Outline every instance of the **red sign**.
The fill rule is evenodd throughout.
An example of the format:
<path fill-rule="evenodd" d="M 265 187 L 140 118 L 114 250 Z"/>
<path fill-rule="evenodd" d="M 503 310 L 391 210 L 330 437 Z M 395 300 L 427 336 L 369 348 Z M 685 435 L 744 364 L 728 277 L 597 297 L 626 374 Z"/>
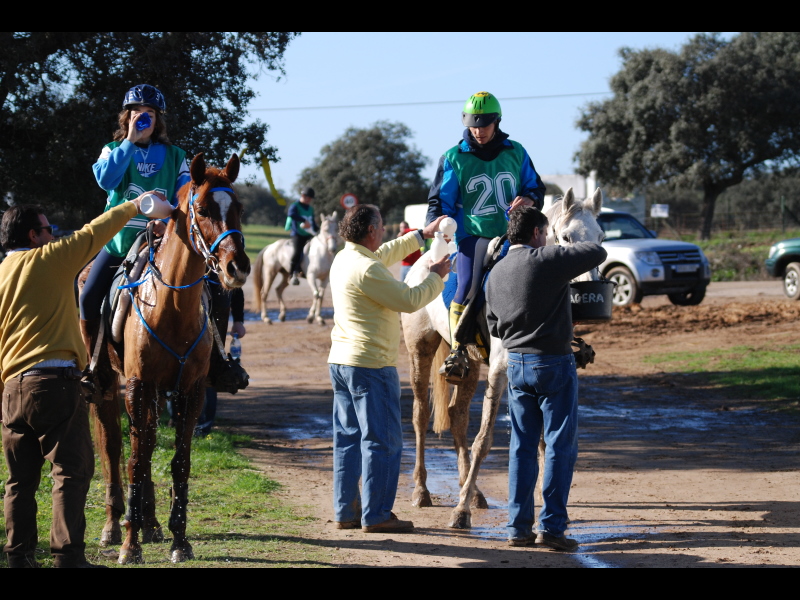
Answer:
<path fill-rule="evenodd" d="M 340 200 L 340 203 L 345 210 L 349 209 L 359 204 L 358 198 L 353 194 L 348 193 L 343 195 Z"/>

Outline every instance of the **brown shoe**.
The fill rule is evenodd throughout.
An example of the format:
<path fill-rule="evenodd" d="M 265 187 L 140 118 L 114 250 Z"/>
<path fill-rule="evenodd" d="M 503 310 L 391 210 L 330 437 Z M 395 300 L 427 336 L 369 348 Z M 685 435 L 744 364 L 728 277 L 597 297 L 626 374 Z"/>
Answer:
<path fill-rule="evenodd" d="M 361 527 L 360 519 L 354 519 L 356 520 L 341 522 L 334 522 L 334 527 L 337 529 L 356 529 Z"/>
<path fill-rule="evenodd" d="M 567 538 L 563 535 L 557 536 L 544 532 L 540 532 L 536 538 L 536 546 L 546 546 L 552 549 L 560 551 L 574 551 L 578 546 L 578 542 L 572 538 Z"/>
<path fill-rule="evenodd" d="M 411 532 L 414 528 L 413 522 L 409 521 L 399 520 L 395 514 L 391 513 L 390 518 L 383 522 L 375 525 L 367 526 L 362 527 L 362 531 L 366 533 L 404 533 Z"/>
<path fill-rule="evenodd" d="M 537 534 L 533 533 L 526 537 L 508 538 L 507 542 L 509 546 L 516 547 L 530 546 L 536 544 Z"/>

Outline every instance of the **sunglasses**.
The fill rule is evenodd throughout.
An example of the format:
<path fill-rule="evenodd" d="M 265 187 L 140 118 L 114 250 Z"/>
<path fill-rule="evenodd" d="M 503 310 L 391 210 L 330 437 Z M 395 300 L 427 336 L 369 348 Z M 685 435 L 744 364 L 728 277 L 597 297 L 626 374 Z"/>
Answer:
<path fill-rule="evenodd" d="M 33 228 L 37 231 L 47 230 L 50 235 L 53 235 L 53 228 L 52 224 L 47 226 L 42 226 L 35 228 Z"/>

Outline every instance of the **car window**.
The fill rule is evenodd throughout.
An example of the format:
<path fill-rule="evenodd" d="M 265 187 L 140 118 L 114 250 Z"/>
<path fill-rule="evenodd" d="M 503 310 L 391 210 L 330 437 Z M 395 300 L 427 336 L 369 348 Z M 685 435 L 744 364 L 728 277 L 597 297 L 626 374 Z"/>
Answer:
<path fill-rule="evenodd" d="M 633 217 L 629 215 L 609 214 L 600 214 L 597 219 L 605 234 L 605 240 L 638 239 L 643 239 L 652 238 L 652 235 Z"/>

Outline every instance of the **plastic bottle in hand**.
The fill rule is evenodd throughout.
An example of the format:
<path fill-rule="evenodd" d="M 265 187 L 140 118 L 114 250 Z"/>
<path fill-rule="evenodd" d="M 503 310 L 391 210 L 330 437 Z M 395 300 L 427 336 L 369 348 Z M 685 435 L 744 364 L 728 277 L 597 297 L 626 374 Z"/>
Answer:
<path fill-rule="evenodd" d="M 237 333 L 233 333 L 231 341 L 229 347 L 229 351 L 230 355 L 233 360 L 240 361 L 241 355 L 241 342 Z"/>
<path fill-rule="evenodd" d="M 448 243 L 445 241 L 443 232 L 435 232 L 434 235 L 430 250 L 432 262 L 437 262 L 442 258 L 449 255 Z M 449 276 L 447 273 L 442 279 L 446 281 Z"/>

